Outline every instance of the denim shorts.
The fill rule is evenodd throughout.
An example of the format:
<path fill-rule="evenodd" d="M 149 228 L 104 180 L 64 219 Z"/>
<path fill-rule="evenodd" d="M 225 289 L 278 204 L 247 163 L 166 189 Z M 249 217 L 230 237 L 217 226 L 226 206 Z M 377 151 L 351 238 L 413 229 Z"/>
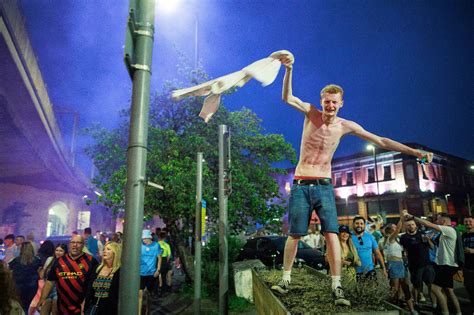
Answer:
<path fill-rule="evenodd" d="M 402 279 L 406 277 L 406 272 L 405 267 L 403 261 L 388 261 L 388 275 L 389 279 Z"/>
<path fill-rule="evenodd" d="M 289 235 L 299 236 L 303 236 L 307 234 L 309 224 L 312 212 L 315 210 L 320 220 L 322 233 L 327 232 L 338 234 L 338 221 L 333 188 L 333 184 L 323 185 L 301 185 L 296 183 L 292 186 L 289 204 Z"/>

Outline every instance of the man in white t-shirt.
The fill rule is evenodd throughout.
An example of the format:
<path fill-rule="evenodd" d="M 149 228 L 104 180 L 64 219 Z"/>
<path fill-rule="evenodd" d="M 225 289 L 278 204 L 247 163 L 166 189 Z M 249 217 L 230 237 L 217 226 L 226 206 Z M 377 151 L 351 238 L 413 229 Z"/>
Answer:
<path fill-rule="evenodd" d="M 311 247 L 320 250 L 322 250 L 324 246 L 324 237 L 317 228 L 314 232 L 312 229 L 308 229 L 308 233 L 307 235 L 303 237 L 303 241 Z"/>
<path fill-rule="evenodd" d="M 459 302 L 453 290 L 453 276 L 457 271 L 459 266 L 457 264 L 455 260 L 455 250 L 457 235 L 456 231 L 451 225 L 451 219 L 448 217 L 440 216 L 436 224 L 411 215 L 405 210 L 404 211 L 405 219 L 412 219 L 416 222 L 439 232 L 440 232 L 439 244 L 435 260 L 435 279 L 432 285 L 432 291 L 436 296 L 443 315 L 449 315 L 449 310 L 446 295 L 451 300 L 457 315 L 462 315 Z M 442 292 L 444 290 L 446 297 Z"/>

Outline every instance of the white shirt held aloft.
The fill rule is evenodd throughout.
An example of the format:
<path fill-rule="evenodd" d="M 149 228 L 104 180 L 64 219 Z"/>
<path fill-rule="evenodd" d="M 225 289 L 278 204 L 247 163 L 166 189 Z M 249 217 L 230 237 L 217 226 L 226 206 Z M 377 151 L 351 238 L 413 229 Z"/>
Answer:
<path fill-rule="evenodd" d="M 286 50 L 281 50 L 272 53 L 269 57 L 261 59 L 240 70 L 223 76 L 218 78 L 192 87 L 172 91 L 172 96 L 174 100 L 179 100 L 185 97 L 194 96 L 207 96 L 205 100 L 199 116 L 207 123 L 218 108 L 221 100 L 221 94 L 234 87 L 242 87 L 250 80 L 254 78 L 266 86 L 272 83 L 277 77 L 281 64 L 279 60 L 280 56 L 287 55 L 294 59 L 292 53 Z"/>

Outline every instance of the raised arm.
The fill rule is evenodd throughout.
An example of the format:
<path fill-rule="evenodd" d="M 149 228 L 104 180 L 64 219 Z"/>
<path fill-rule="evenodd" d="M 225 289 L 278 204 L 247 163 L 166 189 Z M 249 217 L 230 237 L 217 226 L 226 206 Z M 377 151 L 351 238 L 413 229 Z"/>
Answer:
<path fill-rule="evenodd" d="M 403 220 L 401 215 L 400 218 L 400 219 L 397 224 L 394 233 L 393 232 L 391 236 L 390 234 L 389 240 L 391 241 L 395 240 L 398 236 L 401 230 L 403 224 Z"/>
<path fill-rule="evenodd" d="M 344 123 L 349 132 L 350 133 L 370 142 L 374 143 L 375 145 L 386 150 L 391 150 L 414 156 L 421 159 L 425 157 L 430 164 L 433 158 L 433 153 L 411 148 L 403 144 L 388 138 L 378 136 L 374 134 L 367 131 L 357 123 L 350 121 L 345 121 Z"/>
<path fill-rule="evenodd" d="M 430 228 L 435 230 L 439 232 L 441 232 L 441 230 L 440 226 L 427 220 L 425 220 L 415 216 L 409 214 L 407 210 L 403 210 L 404 219 L 406 220 L 409 219 L 413 219 L 415 222 Z"/>
<path fill-rule="evenodd" d="M 286 70 L 283 82 L 282 93 L 282 99 L 287 103 L 298 110 L 304 113 L 308 113 L 310 109 L 310 104 L 302 101 L 297 97 L 293 95 L 292 90 L 292 78 L 293 64 L 294 60 L 292 56 L 287 55 L 283 55 L 279 57 L 279 59 L 285 67 Z"/>

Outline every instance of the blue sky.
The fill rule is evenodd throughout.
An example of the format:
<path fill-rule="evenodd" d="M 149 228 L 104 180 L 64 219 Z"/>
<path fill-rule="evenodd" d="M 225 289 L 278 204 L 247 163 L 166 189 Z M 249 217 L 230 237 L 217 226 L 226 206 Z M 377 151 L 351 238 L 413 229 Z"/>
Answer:
<path fill-rule="evenodd" d="M 338 115 L 356 121 L 371 132 L 403 142 L 415 142 L 474 161 L 474 30 L 474 1 L 370 1 L 240 0 L 181 1 L 178 11 L 166 13 L 158 6 L 156 14 L 152 90 L 160 90 L 163 82 L 176 76 L 175 66 L 178 62 L 176 47 L 194 60 L 194 23 L 197 18 L 199 25 L 199 55 L 204 68 L 212 78 L 236 71 L 276 50 L 285 49 L 292 51 L 295 56 L 293 93 L 303 100 L 318 105 L 320 88 L 329 83 L 340 84 L 345 90 L 345 104 Z M 131 94 L 131 82 L 123 62 L 123 50 L 128 1 L 116 0 L 91 1 L 87 0 L 19 0 L 20 7 L 26 19 L 27 28 L 52 100 L 54 105 L 77 110 L 81 116 L 81 128 L 96 121 L 109 129 L 116 125 L 119 110 L 128 106 Z M 299 150 L 303 115 L 280 101 L 283 69 L 273 85 L 263 88 L 256 82 L 251 82 L 236 93 L 225 97 L 224 102 L 232 111 L 246 105 L 259 115 L 267 132 L 280 133 Z M 365 148 L 365 143 L 352 136 L 341 140 L 336 156 L 348 155 Z"/>

